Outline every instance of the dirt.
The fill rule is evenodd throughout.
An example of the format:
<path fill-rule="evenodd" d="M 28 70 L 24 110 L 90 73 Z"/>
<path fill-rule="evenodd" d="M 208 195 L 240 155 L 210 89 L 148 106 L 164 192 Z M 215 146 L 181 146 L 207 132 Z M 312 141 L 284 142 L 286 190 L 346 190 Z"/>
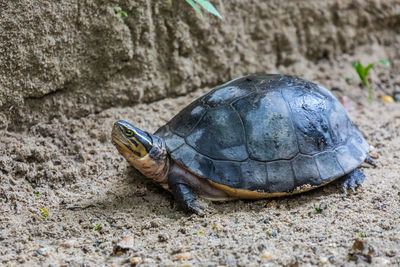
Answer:
<path fill-rule="evenodd" d="M 185 15 L 193 12 L 183 0 L 171 8 L 165 1 L 130 1 L 105 5 L 103 1 L 85 2 L 67 1 L 7 1 L 0 3 L 0 21 L 5 30 L 0 33 L 0 79 L 0 266 L 193 266 L 328 265 L 347 266 L 372 264 L 376 266 L 400 266 L 400 103 L 384 103 L 380 97 L 400 91 L 400 4 L 398 0 L 384 1 L 251 1 L 219 2 L 215 4 L 225 19 L 224 23 L 210 17 L 202 21 L 195 16 Z M 339 97 L 348 96 L 351 100 L 350 116 L 371 146 L 371 155 L 378 163 L 377 169 L 365 164 L 360 167 L 366 175 L 365 183 L 354 192 L 342 193 L 339 181 L 303 194 L 287 197 L 253 201 L 241 200 L 219 203 L 207 202 L 207 215 L 203 217 L 187 214 L 178 207 L 171 194 L 133 169 L 111 144 L 111 127 L 116 120 L 124 119 L 149 132 L 154 132 L 194 99 L 218 84 L 239 76 L 255 72 L 282 73 L 296 75 L 323 85 Z M 356 59 L 365 64 L 387 58 L 391 63 L 390 68 L 378 63 L 371 72 L 370 79 L 374 92 L 374 103 L 368 103 L 368 97 L 351 65 Z M 128 18 L 115 18 L 113 8 L 118 5 L 128 12 Z"/>
<path fill-rule="evenodd" d="M 118 153 L 111 143 L 110 134 L 112 124 L 119 119 L 124 119 L 143 129 L 153 132 L 194 99 L 210 88 L 205 88 L 183 97 L 169 98 L 150 104 L 140 104 L 126 108 L 113 108 L 78 119 L 59 118 L 47 123 L 39 123 L 29 128 L 25 133 L 3 132 L 0 144 L 0 202 L 0 262 L 5 266 L 86 266 L 173 265 L 224 265 L 228 266 L 317 264 L 322 265 L 351 265 L 372 263 L 376 265 L 400 265 L 400 168 L 398 162 L 400 155 L 400 103 L 383 103 L 378 95 L 400 90 L 398 70 L 377 65 L 372 76 L 375 98 L 373 104 L 368 103 L 366 90 L 360 87 L 351 65 L 354 57 L 346 55 L 336 61 L 326 61 L 300 69 L 298 74 L 332 89 L 337 96 L 349 95 L 354 103 L 350 116 L 373 148 L 371 154 L 378 163 L 377 169 L 363 164 L 361 168 L 367 177 L 362 187 L 346 195 L 342 193 L 337 182 L 304 194 L 289 197 L 252 201 L 241 200 L 222 203 L 208 203 L 208 213 L 204 218 L 187 214 L 180 209 L 169 193 L 136 172 Z M 360 51 L 364 54 L 374 48 L 366 47 Z M 354 78 L 346 84 L 345 75 Z"/>

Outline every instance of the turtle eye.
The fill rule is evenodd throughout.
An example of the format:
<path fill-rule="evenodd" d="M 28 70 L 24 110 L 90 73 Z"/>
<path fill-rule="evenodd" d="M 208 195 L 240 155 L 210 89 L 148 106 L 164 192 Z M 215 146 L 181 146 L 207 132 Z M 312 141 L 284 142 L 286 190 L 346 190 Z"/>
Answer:
<path fill-rule="evenodd" d="M 129 137 L 131 137 L 132 136 L 134 132 L 131 130 L 127 129 L 126 131 L 125 129 L 125 135 Z"/>

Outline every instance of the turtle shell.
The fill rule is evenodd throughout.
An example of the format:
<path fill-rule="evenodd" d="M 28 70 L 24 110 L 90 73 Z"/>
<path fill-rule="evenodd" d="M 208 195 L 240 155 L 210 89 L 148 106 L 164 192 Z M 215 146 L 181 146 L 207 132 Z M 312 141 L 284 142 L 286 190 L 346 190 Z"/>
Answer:
<path fill-rule="evenodd" d="M 365 160 L 369 147 L 359 130 L 354 126 L 340 102 L 326 89 L 316 84 L 292 76 L 280 75 L 251 75 L 236 79 L 217 87 L 193 102 L 185 108 L 164 126 L 154 133 L 164 139 L 171 158 L 186 169 L 200 177 L 207 179 L 215 183 L 233 188 L 250 190 L 265 193 L 293 192 L 306 186 L 317 187 L 348 173 L 356 168 Z"/>

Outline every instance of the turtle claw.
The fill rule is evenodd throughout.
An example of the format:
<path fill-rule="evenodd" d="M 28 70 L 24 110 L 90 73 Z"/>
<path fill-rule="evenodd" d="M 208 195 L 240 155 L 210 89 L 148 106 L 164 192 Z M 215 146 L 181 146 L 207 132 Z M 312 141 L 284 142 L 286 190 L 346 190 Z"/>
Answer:
<path fill-rule="evenodd" d="M 344 179 L 341 186 L 343 193 L 347 193 L 348 188 L 349 189 L 353 192 L 355 192 L 355 190 L 359 185 L 360 187 L 365 179 L 365 176 L 362 171 L 361 171 L 357 169 L 352 172 L 344 176 L 343 179 Z"/>
<path fill-rule="evenodd" d="M 367 154 L 365 161 L 364 159 L 365 163 L 367 163 L 371 165 L 375 168 L 377 167 L 377 165 L 375 161 L 368 155 Z"/>
<path fill-rule="evenodd" d="M 195 214 L 202 217 L 206 215 L 206 213 L 205 211 L 208 205 L 200 201 L 194 200 L 191 201 L 185 204 L 185 208 L 187 211 Z"/>

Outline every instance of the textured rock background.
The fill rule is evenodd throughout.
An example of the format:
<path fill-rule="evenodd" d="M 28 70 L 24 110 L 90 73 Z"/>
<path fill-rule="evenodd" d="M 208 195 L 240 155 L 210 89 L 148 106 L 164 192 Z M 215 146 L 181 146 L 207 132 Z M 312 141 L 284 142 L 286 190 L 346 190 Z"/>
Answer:
<path fill-rule="evenodd" d="M 114 106 L 130 106 L 136 103 L 151 102 L 165 97 L 185 94 L 200 87 L 213 86 L 237 76 L 255 72 L 276 72 L 299 73 L 299 68 L 304 68 L 304 62 L 314 62 L 332 59 L 344 53 L 353 54 L 359 45 L 377 45 L 391 58 L 395 58 L 391 68 L 399 68 L 400 51 L 392 45 L 400 43 L 400 4 L 399 0 L 375 1 L 340 0 L 328 1 L 270 1 L 226 0 L 213 2 L 224 18 L 222 21 L 208 14 L 201 20 L 185 1 L 175 0 L 172 7 L 165 1 L 140 0 L 136 1 L 85 1 L 69 0 L 47 1 L 6 1 L 0 2 L 0 129 L 23 130 L 35 123 L 63 115 L 70 117 L 80 117 Z M 114 6 L 119 6 L 129 14 L 127 18 L 114 17 Z"/>

